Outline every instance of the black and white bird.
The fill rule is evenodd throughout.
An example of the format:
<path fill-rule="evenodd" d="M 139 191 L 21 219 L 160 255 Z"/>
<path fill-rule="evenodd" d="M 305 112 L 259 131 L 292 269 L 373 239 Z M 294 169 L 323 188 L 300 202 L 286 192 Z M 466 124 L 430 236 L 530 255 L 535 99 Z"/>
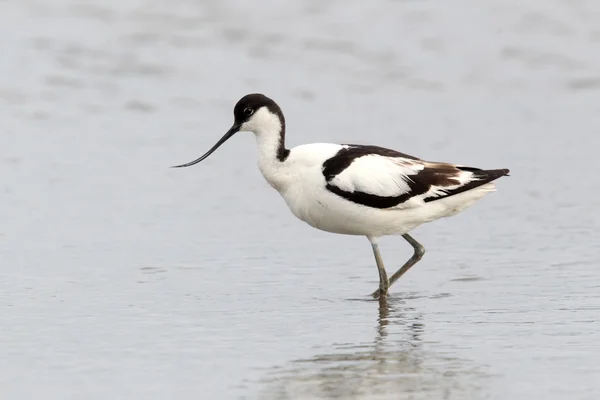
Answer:
<path fill-rule="evenodd" d="M 286 124 L 281 108 L 271 99 L 261 94 L 248 94 L 239 100 L 234 108 L 234 124 L 208 152 L 194 161 L 175 167 L 188 167 L 204 160 L 226 141 L 239 131 L 249 131 L 255 134 L 258 151 L 258 167 L 268 183 L 279 192 L 294 215 L 314 228 L 333 233 L 366 236 L 371 243 L 379 274 L 379 288 L 373 293 L 373 297 L 385 297 L 391 285 L 421 259 L 426 249 L 408 233 L 421 224 L 457 214 L 496 189 L 493 181 L 509 173 L 508 169 L 485 170 L 448 163 L 427 161 L 386 148 L 368 145 L 318 143 L 301 145 L 288 150 L 285 145 Z M 378 238 L 387 235 L 400 235 L 414 247 L 414 254 L 389 280 L 378 247 Z"/>

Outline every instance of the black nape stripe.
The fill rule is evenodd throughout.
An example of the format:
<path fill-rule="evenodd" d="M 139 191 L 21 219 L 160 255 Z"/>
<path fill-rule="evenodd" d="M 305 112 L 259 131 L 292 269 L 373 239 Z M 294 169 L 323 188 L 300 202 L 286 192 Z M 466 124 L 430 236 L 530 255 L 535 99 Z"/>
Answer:
<path fill-rule="evenodd" d="M 290 153 L 290 150 L 285 148 L 284 146 L 280 144 L 280 146 L 278 149 L 277 155 L 277 159 L 281 162 L 283 162 L 286 160 Z"/>
<path fill-rule="evenodd" d="M 280 135 L 276 158 L 281 162 L 284 162 L 290 154 L 290 150 L 285 147 L 285 142 L 286 126 L 284 116 L 279 109 L 280 114 L 278 114 L 282 125 Z"/>
<path fill-rule="evenodd" d="M 268 104 L 267 106 L 270 112 L 277 115 L 281 123 L 281 129 L 280 133 L 279 144 L 276 157 L 281 162 L 285 161 L 290 154 L 290 150 L 285 147 L 286 124 L 284 115 L 280 108 L 277 104 L 273 102 L 273 104 Z"/>
<path fill-rule="evenodd" d="M 283 113 L 278 105 L 275 103 L 272 105 L 268 105 L 269 111 L 277 115 L 281 122 L 281 129 L 279 141 L 279 145 L 277 151 L 277 159 L 281 162 L 285 161 L 290 154 L 290 150 L 285 147 L 286 124 L 285 119 Z"/>

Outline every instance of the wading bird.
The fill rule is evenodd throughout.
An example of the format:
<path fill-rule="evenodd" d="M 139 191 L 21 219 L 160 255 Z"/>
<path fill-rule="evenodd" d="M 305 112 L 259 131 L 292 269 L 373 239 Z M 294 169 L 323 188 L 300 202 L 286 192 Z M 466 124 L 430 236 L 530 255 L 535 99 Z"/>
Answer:
<path fill-rule="evenodd" d="M 261 94 L 249 94 L 240 99 L 234 108 L 234 124 L 208 152 L 192 162 L 175 167 L 191 166 L 204 160 L 226 141 L 239 131 L 249 131 L 255 134 L 258 150 L 258 166 L 266 181 L 281 194 L 293 214 L 298 218 L 315 228 L 332 233 L 366 236 L 371 244 L 379 274 L 379 288 L 373 293 L 373 297 L 385 297 L 391 285 L 423 257 L 425 250 L 408 232 L 421 224 L 457 214 L 496 189 L 493 181 L 509 173 L 508 169 L 486 170 L 448 163 L 427 161 L 386 148 L 369 145 L 314 143 L 287 149 L 285 145 L 286 124 L 281 108 L 271 99 Z M 400 235 L 414 248 L 414 255 L 388 279 L 377 242 L 378 238 L 387 235 Z"/>

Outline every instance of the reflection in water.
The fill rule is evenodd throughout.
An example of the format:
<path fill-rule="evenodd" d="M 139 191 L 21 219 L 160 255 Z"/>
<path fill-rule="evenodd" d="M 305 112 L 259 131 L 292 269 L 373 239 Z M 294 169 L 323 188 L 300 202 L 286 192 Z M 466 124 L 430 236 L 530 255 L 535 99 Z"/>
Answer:
<path fill-rule="evenodd" d="M 371 342 L 340 345 L 332 345 L 333 352 L 293 361 L 288 365 L 274 371 L 268 379 L 268 388 L 261 398 L 286 399 L 327 399 L 331 398 L 350 399 L 362 398 L 393 399 L 439 399 L 470 398 L 480 392 L 485 375 L 478 366 L 469 361 L 427 350 L 431 343 L 424 342 L 425 325 L 422 320 L 422 315 L 414 309 L 404 304 L 404 299 L 393 298 L 379 300 L 379 310 L 377 319 L 375 339 Z"/>

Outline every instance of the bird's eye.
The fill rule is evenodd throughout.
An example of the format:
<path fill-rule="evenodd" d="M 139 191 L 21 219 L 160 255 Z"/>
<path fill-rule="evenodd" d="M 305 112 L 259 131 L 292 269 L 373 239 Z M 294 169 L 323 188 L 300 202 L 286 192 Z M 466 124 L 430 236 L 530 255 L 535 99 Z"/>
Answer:
<path fill-rule="evenodd" d="M 253 114 L 254 110 L 252 108 L 246 107 L 248 108 L 244 108 L 243 112 L 245 116 L 249 116 Z"/>

